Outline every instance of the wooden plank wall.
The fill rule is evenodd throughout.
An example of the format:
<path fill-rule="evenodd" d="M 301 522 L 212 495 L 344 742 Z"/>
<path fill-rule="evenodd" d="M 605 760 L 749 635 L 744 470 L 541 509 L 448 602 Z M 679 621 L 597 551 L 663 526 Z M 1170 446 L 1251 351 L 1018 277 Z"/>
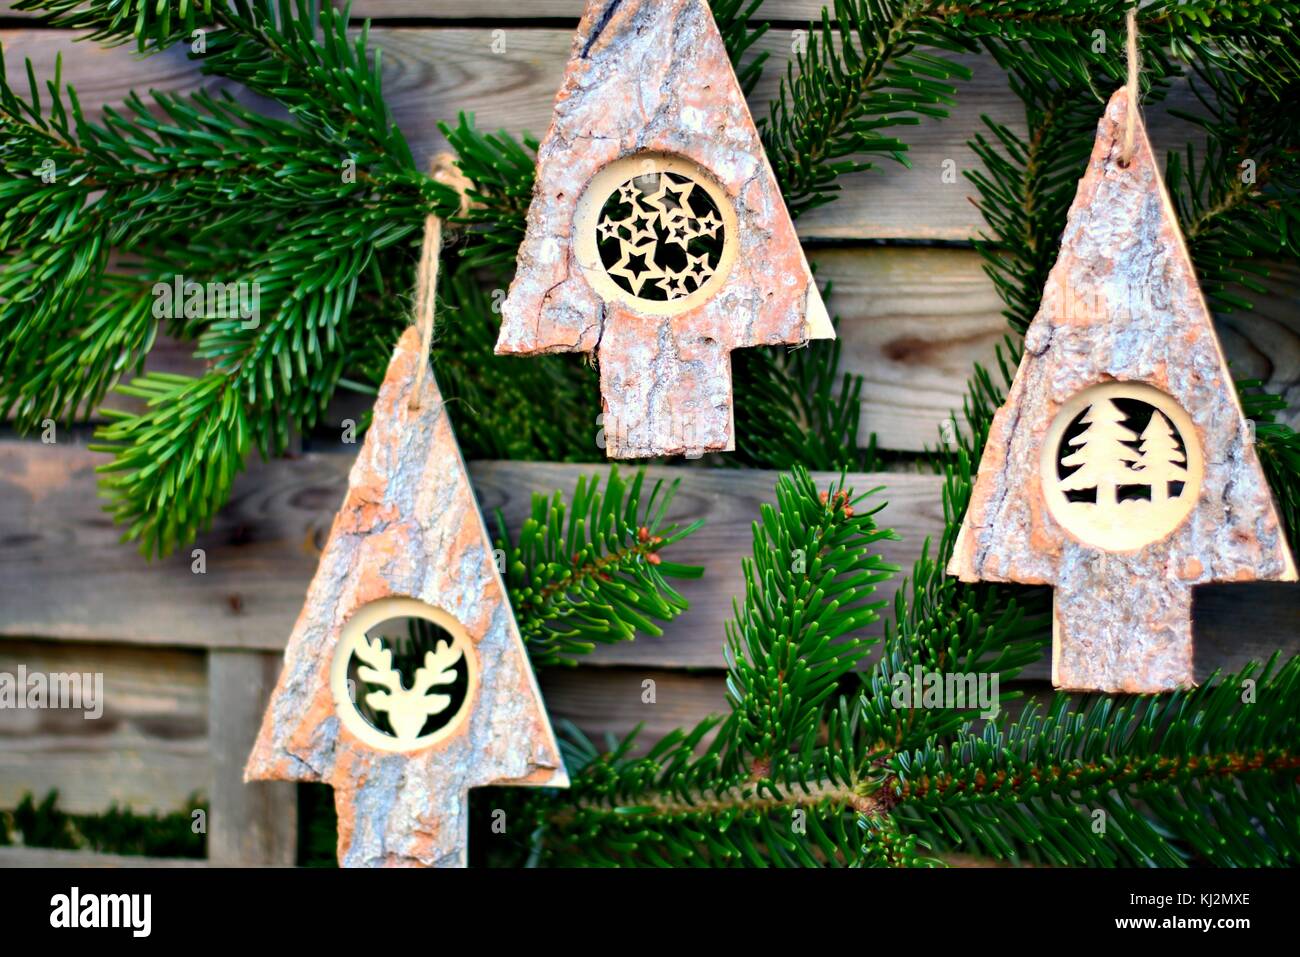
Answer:
<path fill-rule="evenodd" d="M 11 435 L 0 441 L 0 669 L 104 672 L 108 704 L 98 723 L 56 712 L 0 712 L 0 807 L 11 807 L 23 791 L 58 787 L 69 810 L 92 813 L 115 801 L 141 809 L 171 810 L 197 791 L 212 801 L 208 854 L 215 863 L 283 864 L 293 861 L 295 814 L 291 787 L 243 787 L 239 770 L 326 530 L 345 486 L 351 446 L 251 467 L 213 529 L 194 546 L 205 550 L 206 574 L 194 575 L 190 551 L 150 564 L 122 545 L 95 498 L 94 456 L 77 430 L 48 445 Z M 847 368 L 864 376 L 863 441 L 874 432 L 882 449 L 910 454 L 934 442 L 939 422 L 960 403 L 973 362 L 990 362 L 1004 327 L 997 298 L 970 243 L 982 226 L 967 181 L 941 182 L 945 159 L 967 171 L 977 163 L 967 145 L 985 115 L 1018 129 L 1024 125 L 1003 76 L 987 58 L 970 57 L 974 78 L 962 86 L 954 116 L 906 130 L 912 167 L 890 165 L 846 180 L 842 199 L 797 223 L 821 278 L 833 281 Z M 723 625 L 741 588 L 740 564 L 760 502 L 769 501 L 776 475 L 671 467 L 653 469 L 657 477 L 684 479 L 674 516 L 682 521 L 705 516 L 707 527 L 678 548 L 679 559 L 706 565 L 706 577 L 682 587 L 693 607 L 661 637 L 601 649 L 582 666 L 540 676 L 549 709 L 594 734 L 621 734 L 644 721 L 646 740 L 727 707 L 721 678 Z M 420 162 L 445 145 L 435 123 L 472 111 L 482 128 L 544 133 L 582 0 L 359 0 L 352 13 L 375 20 L 371 41 L 384 52 L 386 94 Z M 126 48 L 102 49 L 48 28 L 0 0 L 0 34 L 10 81 L 20 80 L 25 56 L 47 78 L 62 53 L 64 75 L 91 111 L 119 102 L 128 91 L 221 89 L 178 52 L 136 59 Z M 1300 645 L 1295 587 L 1252 585 L 1201 590 L 1196 607 L 1198 675 Z M 1286 268 L 1270 281 L 1274 293 L 1253 313 L 1221 318 L 1220 332 L 1238 373 L 1258 376 L 1300 408 L 1300 317 L 1295 269 Z M 859 490 L 884 484 L 882 520 L 904 536 L 881 551 L 906 569 L 943 526 L 938 481 L 930 475 L 891 473 L 852 477 Z M 501 508 L 511 526 L 522 520 L 531 491 L 571 490 L 577 476 L 603 468 L 483 462 L 470 467 L 484 509 Z M 778 22 L 761 44 L 773 57 L 754 99 L 754 114 L 764 116 L 799 26 L 822 8 L 814 0 L 767 0 L 763 13 Z M 1147 115 L 1158 149 L 1178 148 L 1192 132 L 1157 106 Z M 10 852 L 0 864 L 46 860 L 40 853 Z M 163 366 L 185 368 L 184 347 L 163 355 Z M 644 680 L 656 681 L 655 704 L 641 701 Z M 1040 686 L 1047 674 L 1041 665 L 1028 676 Z M 1189 93 L 1178 88 L 1172 102 L 1186 106 Z"/>

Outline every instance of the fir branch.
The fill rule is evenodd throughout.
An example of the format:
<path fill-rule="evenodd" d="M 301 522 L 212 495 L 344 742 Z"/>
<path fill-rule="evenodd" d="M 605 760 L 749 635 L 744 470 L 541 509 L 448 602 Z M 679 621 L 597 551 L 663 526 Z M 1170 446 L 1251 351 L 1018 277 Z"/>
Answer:
<path fill-rule="evenodd" d="M 1136 698 L 1128 706 L 1098 695 L 1076 710 L 1060 695 L 1044 715 L 1032 706 L 1021 717 L 978 732 L 968 727 L 949 744 L 899 754 L 891 761 L 899 803 L 913 812 L 908 825 L 926 839 L 943 844 L 944 822 L 966 824 L 957 842 L 1000 857 L 1039 859 L 1055 864 L 1183 866 L 1194 858 L 1218 865 L 1278 866 L 1300 860 L 1300 836 L 1294 827 L 1300 796 L 1295 782 L 1300 756 L 1295 750 L 1300 657 L 1279 667 L 1276 656 L 1266 667 L 1252 666 L 1189 692 Z M 998 821 L 982 810 L 996 804 Z"/>
<path fill-rule="evenodd" d="M 597 441 L 598 382 L 592 365 L 556 355 L 530 357 L 498 356 L 494 351 L 500 327 L 499 304 L 505 283 L 500 281 L 490 298 L 483 286 L 485 270 L 471 270 L 464 259 L 441 279 L 433 362 L 465 456 L 472 458 L 582 462 L 603 461 L 605 457 Z"/>
<path fill-rule="evenodd" d="M 837 0 L 813 29 L 807 47 L 789 66 L 764 128 L 766 145 L 790 209 L 796 214 L 832 201 L 838 194 L 840 176 L 872 168 L 872 156 L 884 156 L 906 164 L 906 143 L 887 132 L 928 118 L 943 119 L 955 100 L 957 80 L 969 79 L 969 70 L 952 56 L 984 48 L 1027 81 L 1095 90 L 1098 83 L 1122 83 L 1124 22 L 1130 0 L 1044 0 L 1027 7 L 994 0 Z M 1275 5 L 1250 2 L 1158 0 L 1143 5 L 1139 19 L 1145 82 L 1149 88 L 1176 71 L 1175 60 L 1207 62 L 1255 77 L 1284 103 L 1282 88 L 1300 68 L 1300 44 L 1284 26 L 1295 14 Z"/>
<path fill-rule="evenodd" d="M 764 21 L 753 23 L 752 19 L 762 5 L 763 0 L 710 0 L 713 16 L 722 36 L 743 94 L 749 96 L 758 83 L 769 55 L 765 50 L 749 56 L 751 49 L 768 31 L 770 24 Z"/>
<path fill-rule="evenodd" d="M 448 215 L 459 205 L 455 192 L 416 173 L 382 100 L 376 63 L 346 36 L 346 22 L 330 12 L 319 22 L 286 4 L 275 19 L 263 6 L 235 11 L 255 27 L 261 43 L 298 58 L 307 74 L 335 76 L 333 102 L 348 119 L 340 125 L 292 106 L 312 83 L 278 89 L 293 118 L 290 122 L 266 118 L 226 98 L 156 95 L 152 109 L 132 93 L 122 110 L 106 109 L 101 123 L 90 122 L 56 72 L 45 106 L 29 65 L 28 95 L 0 84 L 0 193 L 8 202 L 0 233 L 0 404 L 13 412 L 20 429 L 54 418 L 87 414 L 126 373 L 139 372 L 165 313 L 174 334 L 196 341 L 196 355 L 209 364 L 209 373 L 193 381 L 147 376 L 123 390 L 151 400 L 143 413 L 112 417 L 95 447 L 116 456 L 104 469 L 110 509 L 146 554 L 164 554 L 208 525 L 254 444 L 265 457 L 283 452 L 291 429 L 313 427 L 344 370 L 343 344 L 357 338 L 346 326 L 354 303 L 384 283 L 379 258 L 399 262 L 429 211 Z M 250 317 L 177 304 L 160 312 L 156 293 L 183 274 L 187 281 L 255 289 L 260 311 Z M 217 436 L 199 457 L 185 451 L 195 436 Z M 121 274 L 106 270 L 110 248 L 126 256 Z M 271 66 L 244 80 L 269 84 Z"/>
<path fill-rule="evenodd" d="M 460 113 L 456 127 L 439 122 L 439 128 L 457 155 L 457 167 L 473 184 L 468 193 L 471 203 L 468 212 L 455 221 L 467 228 L 467 242 L 459 254 L 467 266 L 513 264 L 526 230 L 526 218 L 535 185 L 537 140 L 525 134 L 522 144 L 505 131 L 484 135 L 474 126 L 473 117 Z"/>
<path fill-rule="evenodd" d="M 746 763 L 756 779 L 786 780 L 786 762 L 799 762 L 799 751 L 808 749 L 826 701 L 876 642 L 859 636 L 864 628 L 876 620 L 885 603 L 869 601 L 877 586 L 898 571 L 872 550 L 880 541 L 898 538 L 892 530 L 877 528 L 874 517 L 884 503 L 864 512 L 862 505 L 874 492 L 857 495 L 840 480 L 820 494 L 806 469 L 799 467 L 778 479 L 775 506 L 762 505 L 760 521 L 754 523 L 753 556 L 743 562 L 746 585 L 745 602 L 736 607 L 735 620 L 727 625 L 728 694 L 733 709 L 727 723 L 736 758 Z"/>
<path fill-rule="evenodd" d="M 863 155 L 883 155 L 904 163 L 905 143 L 884 131 L 919 123 L 922 116 L 943 117 L 955 99 L 954 79 L 969 79 L 971 72 L 951 59 L 920 48 L 952 53 L 973 50 L 971 41 L 930 15 L 935 4 L 910 0 L 836 0 L 833 21 L 829 10 L 824 9 L 820 27 L 812 31 L 805 50 L 798 52 L 788 68 L 763 130 L 765 145 L 789 209 L 795 215 L 832 201 L 838 190 L 837 179 L 845 173 L 868 170 L 873 165 Z"/>
<path fill-rule="evenodd" d="M 599 645 L 631 640 L 639 633 L 656 637 L 663 633 L 657 622 L 669 622 L 687 609 L 687 602 L 667 583 L 667 578 L 691 579 L 702 576 L 703 568 L 664 561 L 661 552 L 703 526 L 700 520 L 681 528 L 664 521 L 680 479 L 666 486 L 658 480 L 644 499 L 645 472 L 641 469 L 627 484 L 612 465 L 602 494 L 598 478 L 581 478 L 567 503 L 557 491 L 552 497 L 534 493 L 531 516 L 521 526 L 517 540 L 510 542 L 500 512 L 498 547 L 504 550 L 506 584 L 534 667 L 571 663 Z"/>
<path fill-rule="evenodd" d="M 747 589 L 728 632 L 730 715 L 664 737 L 642 757 L 632 757 L 635 732 L 603 755 L 571 729 L 565 755 L 574 783 L 565 807 L 540 812 L 546 858 L 566 862 L 661 864 L 708 866 L 776 863 L 808 866 L 855 863 L 864 840 L 855 822 L 862 816 L 881 815 L 894 803 L 873 763 L 863 760 L 858 721 L 847 701 L 835 693 L 876 642 L 861 635 L 885 604 L 870 600 L 876 586 L 896 571 L 875 553 L 878 543 L 895 535 L 875 524 L 876 509 L 860 509 L 870 493 L 858 497 L 840 481 L 821 492 L 803 468 L 777 479 L 777 506 L 765 506 L 754 528 L 753 558 L 745 562 Z M 905 837 L 892 852 L 901 860 L 917 842 Z M 868 839 L 877 855 L 884 842 Z"/>
<path fill-rule="evenodd" d="M 1205 134 L 1204 156 L 1198 161 L 1194 146 L 1190 142 L 1182 154 L 1171 150 L 1166 163 L 1166 178 L 1204 293 L 1217 312 L 1224 313 L 1251 308 L 1243 294 L 1264 295 L 1269 271 L 1264 259 L 1296 256 L 1292 238 L 1300 224 L 1300 123 L 1295 114 L 1294 99 L 1300 92 L 1300 81 L 1294 78 L 1279 97 L 1256 79 L 1201 66 L 1191 86 L 1204 112 L 1170 111 Z"/>
<path fill-rule="evenodd" d="M 226 77 L 282 104 L 301 125 L 318 130 L 334 143 L 354 142 L 375 161 L 393 163 L 396 168 L 413 169 L 414 161 L 383 99 L 379 57 L 369 55 L 368 24 L 355 39 L 348 36 L 350 8 L 337 9 L 317 0 L 148 0 L 18 0 L 17 9 L 41 13 L 45 24 L 88 33 L 87 38 L 110 46 L 134 41 L 139 52 L 156 52 L 186 41 L 202 72 Z"/>
<path fill-rule="evenodd" d="M 1300 552 L 1300 434 L 1287 424 L 1276 421 L 1276 415 L 1288 409 L 1285 399 L 1264 390 L 1259 380 L 1245 379 L 1236 381 L 1244 412 L 1255 427 L 1254 446 L 1269 485 L 1274 495 L 1293 555 Z"/>
<path fill-rule="evenodd" d="M 978 189 L 978 206 L 990 232 L 982 232 L 974 245 L 985 261 L 984 269 L 1006 305 L 1003 313 L 1013 333 L 1022 336 L 1034 316 L 1057 252 L 1059 236 L 1091 148 L 1091 134 L 1096 124 L 1096 101 L 1089 89 L 1040 83 L 1031 77 L 1013 73 L 1010 79 L 1012 89 L 1024 104 L 1028 135 L 1022 138 L 1003 124 L 981 117 L 992 139 L 979 132 L 970 145 L 985 168 L 966 172 L 967 177 Z"/>
<path fill-rule="evenodd" d="M 863 376 L 841 371 L 842 340 L 817 340 L 799 348 L 743 350 L 733 354 L 733 387 L 736 411 L 736 451 L 725 464 L 761 468 L 787 470 L 799 465 L 819 471 L 846 469 L 871 472 L 878 464 L 872 435 L 866 447 L 860 447 Z"/>
<path fill-rule="evenodd" d="M 116 521 L 126 524 L 123 541 L 139 541 L 145 555 L 166 551 L 170 543 L 192 540 L 209 522 L 228 497 L 236 474 L 243 469 L 252 436 L 246 408 L 237 390 L 226 388 L 226 377 L 213 375 L 196 378 L 160 373 L 145 373 L 119 389 L 124 394 L 146 400 L 146 411 L 133 415 L 107 409 L 111 422 L 96 433 L 100 442 L 90 449 L 114 455 L 114 461 L 97 467 L 98 472 L 109 473 L 101 485 L 111 502 L 107 507 Z"/>

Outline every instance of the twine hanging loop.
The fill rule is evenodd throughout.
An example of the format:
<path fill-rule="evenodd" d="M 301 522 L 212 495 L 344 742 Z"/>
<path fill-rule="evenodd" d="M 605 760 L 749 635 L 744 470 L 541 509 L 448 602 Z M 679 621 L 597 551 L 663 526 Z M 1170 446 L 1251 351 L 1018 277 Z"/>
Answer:
<path fill-rule="evenodd" d="M 425 220 L 421 255 L 417 271 L 414 310 L 414 319 L 420 331 L 421 349 L 415 384 L 408 403 L 410 410 L 419 409 L 423 382 L 429 364 L 434 324 L 437 283 L 442 243 L 443 223 L 441 217 L 431 213 Z M 456 167 L 453 155 L 444 152 L 436 155 L 432 160 L 430 174 L 434 180 L 456 190 L 461 200 L 457 215 L 463 217 L 470 208 L 468 193 L 473 183 Z"/>
<path fill-rule="evenodd" d="M 1127 167 L 1132 158 L 1136 129 L 1139 93 L 1138 77 L 1140 66 L 1140 58 L 1137 39 L 1137 5 L 1129 7 L 1126 16 L 1127 106 L 1124 141 L 1120 161 L 1121 167 Z"/>

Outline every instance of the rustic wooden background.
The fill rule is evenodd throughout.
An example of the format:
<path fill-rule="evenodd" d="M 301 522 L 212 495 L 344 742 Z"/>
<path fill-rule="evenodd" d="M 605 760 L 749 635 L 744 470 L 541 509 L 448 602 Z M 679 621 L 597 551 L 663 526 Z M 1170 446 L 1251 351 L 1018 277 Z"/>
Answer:
<path fill-rule="evenodd" d="M 242 785 L 239 775 L 327 528 L 341 499 L 354 446 L 251 466 L 212 531 L 195 544 L 206 551 L 207 574 L 193 575 L 189 550 L 152 564 L 117 542 L 117 532 L 98 505 L 87 429 L 61 434 L 56 446 L 0 432 L 0 670 L 103 671 L 107 710 L 96 723 L 58 712 L 0 711 L 0 807 L 13 807 L 23 792 L 59 788 L 62 806 L 76 812 L 99 812 L 115 801 L 140 810 L 175 810 L 195 791 L 209 797 L 209 860 L 222 863 L 285 864 L 295 860 L 295 805 L 292 785 Z M 831 309 L 840 315 L 846 367 L 864 376 L 863 441 L 874 432 L 882 449 L 913 453 L 934 442 L 939 423 L 961 400 L 973 362 L 989 362 L 1004 330 L 999 301 L 969 243 L 982 226 L 967 183 L 940 181 L 945 159 L 965 171 L 978 163 L 966 145 L 984 116 L 1022 128 L 1017 102 L 992 62 L 973 56 L 952 117 L 904 130 L 913 167 L 889 166 L 847 179 L 842 199 L 797 223 L 820 277 L 835 281 Z M 358 0 L 352 14 L 373 20 L 372 43 L 383 51 L 387 96 L 421 163 L 444 144 L 434 124 L 473 111 L 481 128 L 543 134 L 583 0 Z M 659 468 L 653 474 L 684 479 L 674 518 L 707 518 L 706 528 L 679 546 L 675 558 L 707 566 L 706 578 L 682 588 L 693 608 L 662 637 L 600 649 L 581 666 L 540 675 L 549 710 L 595 734 L 623 733 L 641 721 L 649 738 L 724 708 L 722 640 L 759 503 L 771 500 L 775 473 Z M 57 54 L 86 107 L 120 102 L 129 91 L 219 88 L 177 52 L 137 59 L 127 48 L 101 49 L 16 12 L 0 0 L 0 34 L 10 80 L 17 82 L 29 57 L 39 78 L 51 77 Z M 1295 586 L 1251 585 L 1202 589 L 1196 608 L 1198 675 L 1299 646 L 1300 592 Z M 1295 269 L 1281 266 L 1270 284 L 1275 293 L 1253 313 L 1221 318 L 1220 332 L 1237 374 L 1258 376 L 1300 408 L 1300 326 Z M 854 475 L 858 489 L 886 485 L 883 519 L 904 537 L 884 548 L 887 558 L 907 568 L 942 527 L 939 482 L 922 474 Z M 597 467 L 479 462 L 470 468 L 484 509 L 502 508 L 511 523 L 525 515 L 531 491 L 570 490 L 579 474 L 604 471 Z M 814 0 L 768 0 L 762 13 L 778 22 L 761 44 L 773 57 L 752 103 L 762 117 L 790 52 L 792 33 L 821 10 Z M 1180 148 L 1192 131 L 1157 107 L 1147 117 L 1158 149 Z M 7 849 L 0 863 L 91 861 L 87 856 Z M 182 349 L 160 350 L 162 364 L 185 369 L 190 361 Z M 657 703 L 641 703 L 641 682 L 656 679 Z M 1031 691 L 1045 686 L 1045 666 L 1026 678 Z"/>

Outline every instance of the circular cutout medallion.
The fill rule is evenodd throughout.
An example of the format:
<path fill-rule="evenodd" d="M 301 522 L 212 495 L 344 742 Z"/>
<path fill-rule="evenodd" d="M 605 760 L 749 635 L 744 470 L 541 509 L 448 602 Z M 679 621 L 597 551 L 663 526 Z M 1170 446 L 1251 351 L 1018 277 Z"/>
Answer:
<path fill-rule="evenodd" d="M 1062 406 L 1049 428 L 1041 454 L 1040 477 L 1049 512 L 1075 539 L 1107 551 L 1130 551 L 1165 538 L 1181 524 L 1197 502 L 1203 475 L 1203 458 L 1195 427 L 1186 412 L 1168 395 L 1148 385 L 1128 382 L 1110 382 L 1083 389 Z"/>
<path fill-rule="evenodd" d="M 477 686 L 477 653 L 461 623 L 439 609 L 411 598 L 387 598 L 362 606 L 343 627 L 332 664 L 330 682 L 337 714 L 345 727 L 365 744 L 383 751 L 406 752 L 430 747 L 459 730 L 468 715 Z"/>
<path fill-rule="evenodd" d="M 687 160 L 660 154 L 643 154 L 612 162 L 593 177 L 579 202 L 574 225 L 576 257 L 587 279 L 602 299 L 627 303 L 642 312 L 670 315 L 691 309 L 708 298 L 722 283 L 734 263 L 737 232 L 736 210 L 722 188 L 704 169 Z"/>

